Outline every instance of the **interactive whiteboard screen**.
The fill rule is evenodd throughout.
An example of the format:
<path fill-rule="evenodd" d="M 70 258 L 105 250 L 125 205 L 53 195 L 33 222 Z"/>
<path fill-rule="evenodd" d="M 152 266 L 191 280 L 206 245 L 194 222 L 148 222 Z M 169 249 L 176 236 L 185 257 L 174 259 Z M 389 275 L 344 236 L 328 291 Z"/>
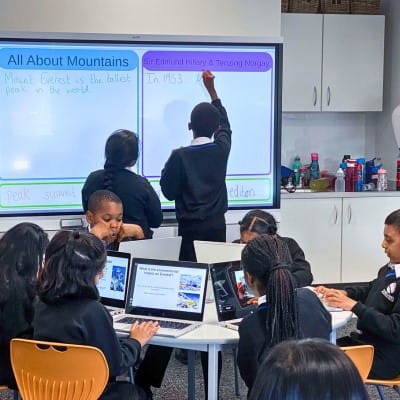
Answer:
<path fill-rule="evenodd" d="M 197 103 L 210 100 L 201 80 L 202 71 L 208 69 L 214 73 L 216 89 L 228 113 L 233 134 L 226 181 L 230 208 L 277 207 L 278 197 L 277 172 L 280 123 L 280 46 L 267 44 L 124 42 L 20 40 L 0 39 L 0 215 L 21 214 L 57 214 L 82 212 L 81 190 L 88 173 L 103 168 L 105 141 L 114 130 L 122 128 L 138 132 L 140 142 L 140 155 L 134 171 L 147 177 L 160 197 L 163 209 L 172 210 L 175 204 L 163 197 L 159 186 L 160 173 L 173 148 L 190 145 L 191 134 L 187 127 L 191 110 Z"/>

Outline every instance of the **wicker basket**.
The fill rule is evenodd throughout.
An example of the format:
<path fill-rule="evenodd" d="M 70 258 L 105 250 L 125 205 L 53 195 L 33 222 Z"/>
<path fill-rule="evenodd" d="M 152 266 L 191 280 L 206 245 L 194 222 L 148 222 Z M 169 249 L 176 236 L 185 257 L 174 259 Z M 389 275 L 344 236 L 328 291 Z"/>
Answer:
<path fill-rule="evenodd" d="M 320 9 L 320 0 L 290 0 L 289 10 L 290 12 L 299 13 L 318 13 Z"/>
<path fill-rule="evenodd" d="M 289 8 L 289 0 L 281 0 L 281 12 L 288 12 Z"/>
<path fill-rule="evenodd" d="M 380 0 L 351 0 L 351 13 L 354 14 L 379 14 L 380 10 Z"/>
<path fill-rule="evenodd" d="M 321 12 L 324 13 L 333 13 L 346 14 L 350 13 L 350 0 L 321 0 Z"/>

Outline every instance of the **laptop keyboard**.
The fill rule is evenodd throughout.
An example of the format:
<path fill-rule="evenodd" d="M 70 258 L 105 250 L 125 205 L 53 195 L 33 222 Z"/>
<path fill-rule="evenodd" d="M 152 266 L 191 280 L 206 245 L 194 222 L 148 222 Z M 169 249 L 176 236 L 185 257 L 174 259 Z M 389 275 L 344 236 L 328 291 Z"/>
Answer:
<path fill-rule="evenodd" d="M 151 319 L 143 319 L 132 317 L 125 317 L 115 322 L 119 323 L 130 324 L 131 324 L 138 320 L 139 323 L 144 322 L 152 321 L 157 322 L 158 322 L 160 327 L 163 328 L 173 329 L 180 330 L 185 328 L 191 325 L 192 324 L 172 321 L 163 320 Z"/>

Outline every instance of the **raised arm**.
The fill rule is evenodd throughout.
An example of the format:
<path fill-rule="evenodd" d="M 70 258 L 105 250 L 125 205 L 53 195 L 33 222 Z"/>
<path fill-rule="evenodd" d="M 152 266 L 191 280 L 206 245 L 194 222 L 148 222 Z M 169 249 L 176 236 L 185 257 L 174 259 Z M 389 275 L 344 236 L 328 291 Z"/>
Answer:
<path fill-rule="evenodd" d="M 215 76 L 208 70 L 205 70 L 202 75 L 204 85 L 210 96 L 212 104 L 218 109 L 220 116 L 220 120 L 219 129 L 215 132 L 214 137 L 214 141 L 223 144 L 226 148 L 228 152 L 230 151 L 231 141 L 231 135 L 232 133 L 227 113 L 225 108 L 224 108 L 215 88 L 214 83 Z"/>

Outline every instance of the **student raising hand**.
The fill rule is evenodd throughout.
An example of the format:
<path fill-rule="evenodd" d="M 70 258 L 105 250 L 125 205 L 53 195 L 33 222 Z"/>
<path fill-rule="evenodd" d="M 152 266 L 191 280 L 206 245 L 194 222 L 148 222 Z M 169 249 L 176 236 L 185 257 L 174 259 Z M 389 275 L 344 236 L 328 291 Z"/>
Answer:
<path fill-rule="evenodd" d="M 209 70 L 205 70 L 202 74 L 202 77 L 204 85 L 208 92 L 212 101 L 218 99 L 218 96 L 214 86 L 214 80 L 215 76 Z"/>
<path fill-rule="evenodd" d="M 158 331 L 159 327 L 158 322 L 153 322 L 153 321 L 138 323 L 140 322 L 136 321 L 132 324 L 130 331 L 130 338 L 136 340 L 140 343 L 142 347 L 147 344 L 147 343 L 154 335 Z"/>

